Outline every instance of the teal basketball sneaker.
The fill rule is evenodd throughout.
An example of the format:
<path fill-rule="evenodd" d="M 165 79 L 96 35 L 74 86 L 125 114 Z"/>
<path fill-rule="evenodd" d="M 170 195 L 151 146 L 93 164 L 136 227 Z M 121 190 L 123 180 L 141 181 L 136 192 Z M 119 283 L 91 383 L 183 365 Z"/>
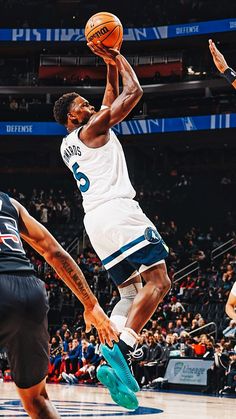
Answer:
<path fill-rule="evenodd" d="M 121 382 L 111 367 L 105 364 L 101 365 L 97 368 L 97 377 L 100 382 L 109 390 L 111 397 L 116 404 L 130 410 L 136 410 L 138 407 L 138 401 L 136 395 L 125 385 Z"/>
<path fill-rule="evenodd" d="M 132 367 L 132 354 L 133 348 L 127 345 L 124 341 L 120 340 L 118 343 L 114 343 L 113 347 L 111 348 L 105 345 L 101 344 L 100 348 L 103 356 L 107 362 L 113 369 L 118 377 L 119 377 L 120 381 L 132 391 L 137 393 L 140 389 L 139 386 L 133 374 Z"/>

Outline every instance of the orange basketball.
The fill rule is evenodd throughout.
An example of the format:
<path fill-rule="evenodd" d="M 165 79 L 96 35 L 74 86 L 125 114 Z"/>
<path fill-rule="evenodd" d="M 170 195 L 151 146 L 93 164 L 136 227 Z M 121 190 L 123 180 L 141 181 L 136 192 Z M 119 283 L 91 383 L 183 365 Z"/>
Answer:
<path fill-rule="evenodd" d="M 113 48 L 119 45 L 122 40 L 123 34 L 123 29 L 122 25 L 120 21 L 114 14 L 107 12 L 100 12 L 90 17 L 85 27 L 85 36 L 88 42 L 92 41 L 95 45 L 100 40 L 104 46 L 108 47 Z"/>

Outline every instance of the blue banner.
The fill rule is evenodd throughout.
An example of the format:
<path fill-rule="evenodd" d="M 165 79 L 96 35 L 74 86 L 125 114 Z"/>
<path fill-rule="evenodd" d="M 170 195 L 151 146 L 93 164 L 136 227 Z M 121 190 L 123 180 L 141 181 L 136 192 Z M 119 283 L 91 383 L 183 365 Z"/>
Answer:
<path fill-rule="evenodd" d="M 230 114 L 223 114 L 200 116 L 190 116 L 174 118 L 145 119 L 124 121 L 116 125 L 113 129 L 118 135 L 139 135 L 161 133 L 206 130 L 222 129 L 231 128 L 236 128 L 236 113 Z M 67 135 L 66 129 L 55 122 L 0 122 L 0 136 L 7 136 L 63 136 Z"/>
<path fill-rule="evenodd" d="M 141 28 L 124 28 L 124 41 L 146 41 L 196 35 L 213 34 L 219 32 L 228 32 L 236 30 L 236 18 L 219 20 L 203 22 L 199 22 L 175 25 L 153 27 Z M 13 29 L 0 29 L 0 41 L 27 42 L 72 42 L 85 41 L 84 33 L 84 29 L 82 28 L 75 29 L 71 28 L 54 29 L 50 28 L 41 29 L 29 28 L 15 28 Z"/>
<path fill-rule="evenodd" d="M 167 38 L 171 38 L 196 35 L 213 34 L 219 32 L 227 32 L 236 30 L 236 17 L 231 19 L 218 20 L 203 22 L 198 22 L 187 24 L 176 25 L 172 25 L 168 26 Z"/>

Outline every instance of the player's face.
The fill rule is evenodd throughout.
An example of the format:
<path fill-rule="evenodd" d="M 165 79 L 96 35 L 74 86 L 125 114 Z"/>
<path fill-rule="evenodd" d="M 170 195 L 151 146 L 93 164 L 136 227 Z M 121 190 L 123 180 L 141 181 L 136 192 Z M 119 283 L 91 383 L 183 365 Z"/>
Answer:
<path fill-rule="evenodd" d="M 84 98 L 80 96 L 79 96 L 74 99 L 74 100 L 71 105 L 70 111 L 68 115 L 72 121 L 77 119 L 77 123 L 82 125 L 88 122 L 90 118 L 95 112 L 94 106 L 90 105 L 88 101 Z"/>

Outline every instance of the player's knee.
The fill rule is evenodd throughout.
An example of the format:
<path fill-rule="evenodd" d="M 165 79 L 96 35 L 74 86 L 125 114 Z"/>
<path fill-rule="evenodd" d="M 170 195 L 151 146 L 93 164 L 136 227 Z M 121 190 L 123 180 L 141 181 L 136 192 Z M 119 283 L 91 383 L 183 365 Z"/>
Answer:
<path fill-rule="evenodd" d="M 170 290 L 171 286 L 171 281 L 168 275 L 166 274 L 163 278 L 162 282 L 163 284 L 163 291 L 166 293 Z"/>
<path fill-rule="evenodd" d="M 165 272 L 160 278 L 160 275 L 157 279 L 156 277 L 156 281 L 154 278 L 154 285 L 163 296 L 168 292 L 171 287 L 171 281 L 167 274 Z"/>

